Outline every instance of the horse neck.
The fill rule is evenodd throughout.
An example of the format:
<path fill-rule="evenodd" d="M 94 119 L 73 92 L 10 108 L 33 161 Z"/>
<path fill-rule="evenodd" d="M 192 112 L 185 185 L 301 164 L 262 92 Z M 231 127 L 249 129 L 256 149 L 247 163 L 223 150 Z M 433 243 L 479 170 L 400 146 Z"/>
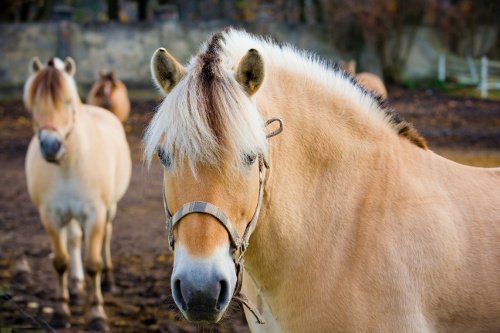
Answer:
<path fill-rule="evenodd" d="M 310 276 L 316 268 L 320 279 L 327 274 L 334 279 L 335 271 L 349 255 L 348 245 L 355 235 L 358 207 L 362 207 L 372 180 L 378 177 L 387 177 L 384 173 L 398 163 L 393 157 L 400 151 L 412 146 L 398 137 L 386 124 L 371 118 L 368 112 L 356 109 L 360 104 L 330 90 L 313 81 L 305 82 L 284 71 L 277 71 L 268 75 L 269 80 L 257 97 L 257 105 L 264 117 L 277 116 L 282 118 L 285 126 L 282 134 L 271 141 L 271 168 L 267 177 L 264 206 L 247 254 L 247 269 L 266 294 L 279 298 L 286 303 L 287 288 L 306 294 L 315 285 Z M 279 85 L 286 81 L 286 88 Z M 309 285 L 304 285 L 304 281 L 310 281 Z"/>
<path fill-rule="evenodd" d="M 113 101 L 121 101 L 127 99 L 128 99 L 128 95 L 126 87 L 121 81 L 117 80 L 116 80 L 114 85 L 111 89 L 110 99 L 111 98 L 113 98 Z"/>

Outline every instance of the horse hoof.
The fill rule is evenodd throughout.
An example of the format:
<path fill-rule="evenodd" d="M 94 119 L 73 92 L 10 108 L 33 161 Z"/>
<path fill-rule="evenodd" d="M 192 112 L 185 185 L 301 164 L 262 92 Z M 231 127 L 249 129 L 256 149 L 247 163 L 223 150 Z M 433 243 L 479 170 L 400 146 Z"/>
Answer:
<path fill-rule="evenodd" d="M 77 293 L 73 294 L 70 294 L 70 305 L 77 305 L 75 306 L 83 305 L 86 303 L 86 299 L 85 296 Z"/>
<path fill-rule="evenodd" d="M 92 319 L 91 319 L 87 326 L 87 329 L 91 331 L 105 332 L 109 331 L 109 327 L 107 324 L 106 320 L 102 318 L 94 318 Z"/>
<path fill-rule="evenodd" d="M 114 282 L 113 279 L 111 279 L 104 277 L 101 283 L 101 289 L 103 293 L 108 293 L 112 294 L 116 293 L 117 290 Z"/>
<path fill-rule="evenodd" d="M 52 317 L 50 322 L 50 326 L 56 329 L 70 328 L 71 326 L 70 322 L 69 321 L 69 317 L 67 314 L 55 312 Z"/>
<path fill-rule="evenodd" d="M 115 283 L 102 283 L 101 288 L 101 289 L 103 293 L 112 294 L 116 293 L 116 289 L 117 290 L 114 284 Z"/>

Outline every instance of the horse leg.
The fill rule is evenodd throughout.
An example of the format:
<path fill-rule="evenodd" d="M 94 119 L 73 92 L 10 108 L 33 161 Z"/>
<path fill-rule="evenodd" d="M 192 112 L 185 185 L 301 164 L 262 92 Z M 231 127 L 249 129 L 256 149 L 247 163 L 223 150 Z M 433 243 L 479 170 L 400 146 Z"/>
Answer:
<path fill-rule="evenodd" d="M 102 290 L 104 293 L 108 292 L 112 293 L 115 292 L 115 286 L 113 272 L 113 268 L 111 256 L 111 248 L 112 228 L 113 230 L 112 222 L 116 214 L 116 203 L 109 210 L 107 216 L 106 226 L 103 247 L 102 252 L 104 267 L 103 271 Z"/>
<path fill-rule="evenodd" d="M 107 317 L 103 305 L 103 298 L 101 290 L 101 266 L 102 264 L 101 253 L 105 231 L 106 219 L 104 210 L 101 212 L 96 212 L 97 214 L 85 222 L 85 268 L 90 279 L 91 287 L 91 305 L 88 324 L 88 329 L 96 331 L 105 331 L 109 330 L 107 323 Z"/>
<path fill-rule="evenodd" d="M 48 218 L 47 215 L 42 212 L 41 216 L 42 222 L 50 239 L 54 256 L 53 259 L 53 265 L 58 275 L 58 278 L 56 286 L 56 304 L 54 313 L 50 325 L 56 328 L 66 328 L 70 327 L 69 318 L 71 314 L 68 302 L 69 301 L 68 282 L 67 274 L 68 276 L 69 257 L 66 246 L 66 232 L 65 228 L 59 228 L 58 224 Z"/>
<path fill-rule="evenodd" d="M 68 229 L 68 246 L 70 257 L 70 282 L 69 288 L 71 304 L 82 304 L 85 298 L 85 285 L 81 251 L 82 241 L 82 230 L 77 220 L 72 219 L 67 227 Z"/>

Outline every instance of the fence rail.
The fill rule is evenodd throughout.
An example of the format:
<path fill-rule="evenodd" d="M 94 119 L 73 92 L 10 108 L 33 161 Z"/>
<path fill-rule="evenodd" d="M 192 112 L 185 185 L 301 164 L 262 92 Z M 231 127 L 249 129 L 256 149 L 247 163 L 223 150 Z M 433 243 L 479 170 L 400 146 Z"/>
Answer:
<path fill-rule="evenodd" d="M 488 90 L 500 90 L 500 62 L 489 60 L 485 55 L 479 59 L 474 59 L 470 56 L 463 58 L 455 55 L 440 53 L 438 60 L 438 80 L 442 82 L 451 77 L 459 83 L 465 85 L 475 86 L 479 89 L 481 98 L 488 98 Z"/>

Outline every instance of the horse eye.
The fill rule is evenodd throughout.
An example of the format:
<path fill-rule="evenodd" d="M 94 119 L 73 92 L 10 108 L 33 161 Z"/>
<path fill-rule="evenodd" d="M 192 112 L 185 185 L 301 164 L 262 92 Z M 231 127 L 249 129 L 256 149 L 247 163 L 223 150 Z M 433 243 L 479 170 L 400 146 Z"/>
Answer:
<path fill-rule="evenodd" d="M 163 148 L 159 148 L 158 151 L 158 157 L 161 162 L 166 168 L 170 168 L 172 163 L 170 154 L 166 152 L 165 151 Z"/>
<path fill-rule="evenodd" d="M 255 162 L 257 155 L 255 154 L 245 154 L 244 159 L 245 164 L 249 166 L 251 165 Z"/>

